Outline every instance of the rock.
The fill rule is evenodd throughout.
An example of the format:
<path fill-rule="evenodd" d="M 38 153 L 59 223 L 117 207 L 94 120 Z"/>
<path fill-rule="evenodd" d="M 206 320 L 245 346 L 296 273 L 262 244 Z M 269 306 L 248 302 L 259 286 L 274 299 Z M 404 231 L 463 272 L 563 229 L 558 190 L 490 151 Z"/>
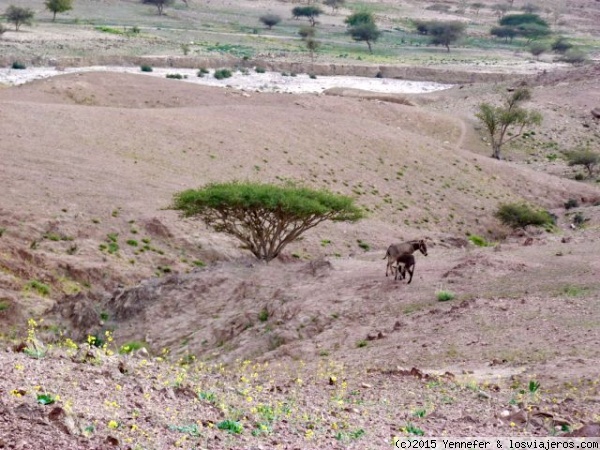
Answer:
<path fill-rule="evenodd" d="M 591 110 L 591 112 L 592 116 L 597 119 L 600 119 L 600 107 L 596 107 Z"/>
<path fill-rule="evenodd" d="M 600 437 L 600 423 L 591 423 L 586 425 L 572 432 L 561 435 L 564 437 Z"/>

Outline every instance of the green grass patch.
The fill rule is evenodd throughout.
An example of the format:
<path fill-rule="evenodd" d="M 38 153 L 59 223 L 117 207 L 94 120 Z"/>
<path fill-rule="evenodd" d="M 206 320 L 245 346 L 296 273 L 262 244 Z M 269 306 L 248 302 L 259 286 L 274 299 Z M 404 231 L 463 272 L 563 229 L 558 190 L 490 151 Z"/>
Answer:
<path fill-rule="evenodd" d="M 436 297 L 438 301 L 443 302 L 452 300 L 455 298 L 455 294 L 453 292 L 446 290 L 438 290 L 436 293 Z"/>
<path fill-rule="evenodd" d="M 33 291 L 42 296 L 46 296 L 50 294 L 51 290 L 49 286 L 37 280 L 31 280 L 25 284 L 25 290 L 29 292 Z"/>

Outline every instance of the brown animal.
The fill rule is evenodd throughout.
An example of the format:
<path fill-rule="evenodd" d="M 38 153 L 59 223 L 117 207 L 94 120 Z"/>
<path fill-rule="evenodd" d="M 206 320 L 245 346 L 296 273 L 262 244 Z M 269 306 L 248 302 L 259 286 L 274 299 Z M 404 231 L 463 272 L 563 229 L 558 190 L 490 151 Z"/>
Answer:
<path fill-rule="evenodd" d="M 397 264 L 395 274 L 395 280 L 397 280 L 399 274 L 401 279 L 406 279 L 406 272 L 408 272 L 410 276 L 407 284 L 411 283 L 413 277 L 415 266 L 415 260 L 414 255 L 410 254 L 404 254 L 399 256 L 397 260 Z"/>
<path fill-rule="evenodd" d="M 399 244 L 393 244 L 388 247 L 384 260 L 387 257 L 386 278 L 390 269 L 393 273 L 394 269 L 393 265 L 401 255 L 412 255 L 415 251 L 419 250 L 423 255 L 427 256 L 427 249 L 425 241 L 422 239 L 418 240 L 414 240 Z"/>

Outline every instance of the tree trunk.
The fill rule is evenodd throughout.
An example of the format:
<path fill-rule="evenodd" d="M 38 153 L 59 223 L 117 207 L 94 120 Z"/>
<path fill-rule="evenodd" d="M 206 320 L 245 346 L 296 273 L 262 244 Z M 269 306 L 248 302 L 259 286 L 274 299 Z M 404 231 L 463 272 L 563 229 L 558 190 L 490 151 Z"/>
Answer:
<path fill-rule="evenodd" d="M 501 146 L 496 143 L 492 143 L 493 152 L 492 155 L 493 158 L 500 160 L 502 159 L 501 156 L 500 149 L 501 151 Z"/>
<path fill-rule="evenodd" d="M 56 15 L 56 11 L 53 12 L 53 17 L 52 21 L 55 22 Z"/>
<path fill-rule="evenodd" d="M 372 47 L 370 41 L 367 40 L 366 43 L 367 43 L 370 54 L 372 54 Z"/>

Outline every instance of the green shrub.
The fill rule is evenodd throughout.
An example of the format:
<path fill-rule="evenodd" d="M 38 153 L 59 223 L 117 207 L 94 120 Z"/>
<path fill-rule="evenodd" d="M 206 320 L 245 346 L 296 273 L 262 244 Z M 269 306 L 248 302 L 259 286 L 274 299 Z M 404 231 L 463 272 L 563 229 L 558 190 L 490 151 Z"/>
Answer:
<path fill-rule="evenodd" d="M 494 216 L 504 224 L 514 229 L 527 227 L 528 225 L 539 226 L 553 225 L 554 221 L 551 215 L 546 210 L 537 210 L 526 204 L 511 203 L 513 204 L 502 204 L 494 214 Z"/>
<path fill-rule="evenodd" d="M 137 240 L 129 239 L 131 240 L 127 240 L 126 243 L 131 246 L 137 247 L 138 245 L 138 244 Z"/>
<path fill-rule="evenodd" d="M 177 73 L 175 74 L 166 74 L 166 78 L 173 79 L 182 79 L 185 77 L 182 75 Z"/>
<path fill-rule="evenodd" d="M 565 209 L 569 209 L 578 207 L 579 205 L 579 204 L 577 200 L 578 199 L 570 198 L 564 204 Z"/>
<path fill-rule="evenodd" d="M 229 69 L 217 69 L 214 74 L 214 78 L 218 79 L 219 80 L 227 78 L 230 78 L 232 75 L 232 71 Z"/>
<path fill-rule="evenodd" d="M 470 235 L 467 239 L 475 245 L 481 247 L 485 247 L 489 246 L 489 244 L 486 239 L 478 235 Z"/>
<path fill-rule="evenodd" d="M 140 70 L 143 72 L 152 72 L 153 70 L 153 69 L 150 65 L 144 64 L 145 65 L 141 65 Z"/>
<path fill-rule="evenodd" d="M 138 341 L 132 341 L 122 345 L 119 349 L 119 354 L 128 354 L 140 349 L 146 347 L 146 344 L 142 342 Z"/>
<path fill-rule="evenodd" d="M 575 65 L 582 64 L 586 62 L 588 58 L 585 52 L 581 51 L 582 50 L 572 48 L 566 51 L 564 55 L 558 61 L 564 62 Z"/>
<path fill-rule="evenodd" d="M 438 290 L 436 293 L 437 300 L 441 302 L 449 301 L 454 299 L 455 298 L 455 294 L 453 292 L 445 290 Z"/>
<path fill-rule="evenodd" d="M 26 291 L 33 291 L 37 292 L 40 296 L 45 296 L 50 294 L 50 287 L 47 285 L 37 280 L 30 280 L 30 281 L 26 283 L 25 288 Z"/>
<path fill-rule="evenodd" d="M 229 420 L 225 420 L 217 424 L 217 428 L 221 430 L 225 430 L 233 434 L 240 434 L 243 430 L 243 426 L 240 422 Z"/>
<path fill-rule="evenodd" d="M 367 243 L 361 240 L 357 240 L 358 246 L 362 249 L 366 251 L 370 250 L 370 245 Z"/>
<path fill-rule="evenodd" d="M 22 70 L 26 69 L 26 65 L 18 61 L 14 61 L 11 66 L 12 69 Z"/>
<path fill-rule="evenodd" d="M 267 70 L 263 67 L 257 66 L 255 69 L 256 73 L 265 73 L 266 71 Z"/>
<path fill-rule="evenodd" d="M 269 313 L 267 309 L 265 308 L 264 308 L 259 312 L 258 317 L 258 318 L 261 322 L 265 322 L 268 321 L 269 317 Z"/>

